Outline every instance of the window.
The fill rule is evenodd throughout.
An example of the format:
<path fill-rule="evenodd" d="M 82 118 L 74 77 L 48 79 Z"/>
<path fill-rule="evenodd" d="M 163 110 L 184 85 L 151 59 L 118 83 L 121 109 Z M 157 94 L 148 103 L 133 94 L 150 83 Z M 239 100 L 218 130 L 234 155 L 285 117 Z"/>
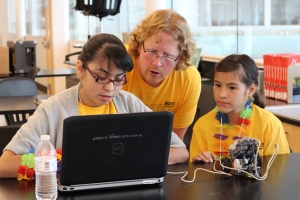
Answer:
<path fill-rule="evenodd" d="M 203 46 L 203 54 L 216 55 L 222 56 L 234 53 L 243 53 L 257 59 L 262 59 L 263 54 L 269 53 L 290 52 L 300 52 L 300 47 L 294 44 L 300 43 L 300 2 L 295 0 L 272 0 L 268 1 L 264 0 L 213 0 L 209 1 L 203 0 L 198 0 L 198 8 L 199 18 L 197 31 L 194 31 L 197 44 Z"/>
<path fill-rule="evenodd" d="M 13 34 L 17 33 L 16 32 L 16 24 L 15 5 L 15 1 L 5 1 L 6 5 L 5 5 L 7 9 L 3 9 L 6 10 L 8 26 L 7 29 L 8 27 L 8 33 Z"/>
<path fill-rule="evenodd" d="M 45 31 L 45 10 L 46 0 L 27 0 L 25 1 L 26 17 L 26 33 L 27 35 L 36 36 L 45 36 L 46 32 Z"/>
<path fill-rule="evenodd" d="M 271 24 L 274 25 L 300 25 L 300 11 L 299 13 L 300 7 L 300 2 L 297 0 L 272 0 L 271 3 Z"/>
<path fill-rule="evenodd" d="M 127 32 L 132 31 L 139 22 L 139 20 L 143 19 L 145 15 L 145 1 L 137 0 L 122 0 L 120 8 L 120 13 L 114 16 L 109 16 L 102 18 L 101 22 L 100 24 L 100 19 L 94 16 L 87 16 L 83 15 L 81 11 L 77 11 L 73 9 L 76 4 L 76 0 L 70 0 L 70 39 L 75 40 L 86 41 L 89 35 L 93 35 L 101 32 L 110 33 L 116 35 L 121 38 L 122 36 L 122 32 Z"/>
<path fill-rule="evenodd" d="M 262 59 L 263 54 L 269 53 L 290 52 L 300 52 L 300 45 L 294 45 L 300 43 L 300 2 L 297 0 L 200 0 L 189 0 L 189 5 L 180 0 L 166 0 L 166 8 L 171 8 L 185 17 L 189 23 L 198 45 L 203 46 L 203 54 L 224 56 L 232 53 L 247 54 L 254 58 Z M 91 35 L 101 32 L 114 34 L 121 38 L 123 32 L 131 32 L 139 22 L 145 15 L 145 0 L 123 0 L 120 9 L 120 13 L 116 15 L 103 18 L 101 24 L 98 18 L 92 16 L 88 17 L 77 11 L 72 9 L 76 4 L 76 0 L 70 0 L 70 40 L 77 40 L 86 41 L 89 30 Z M 196 9 L 191 11 L 191 6 Z"/>

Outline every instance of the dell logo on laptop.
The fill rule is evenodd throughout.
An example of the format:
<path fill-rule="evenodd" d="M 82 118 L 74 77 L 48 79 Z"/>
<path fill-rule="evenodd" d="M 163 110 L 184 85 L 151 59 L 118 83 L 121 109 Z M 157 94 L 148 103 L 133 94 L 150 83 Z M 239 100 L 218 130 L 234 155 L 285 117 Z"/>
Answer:
<path fill-rule="evenodd" d="M 124 149 L 124 145 L 121 143 L 115 143 L 112 147 L 111 149 L 113 154 L 118 155 L 122 153 L 123 153 Z"/>

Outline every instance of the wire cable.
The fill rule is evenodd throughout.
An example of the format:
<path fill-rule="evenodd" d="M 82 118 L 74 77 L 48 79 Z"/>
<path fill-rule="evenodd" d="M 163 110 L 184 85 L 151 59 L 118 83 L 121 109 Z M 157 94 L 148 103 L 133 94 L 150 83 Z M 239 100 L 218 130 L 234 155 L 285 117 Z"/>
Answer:
<path fill-rule="evenodd" d="M 194 171 L 193 179 L 192 180 L 188 180 L 184 179 L 188 174 L 188 171 L 176 172 L 169 172 L 168 170 L 167 174 L 184 174 L 181 178 L 182 181 L 188 183 L 192 183 L 195 181 L 196 177 L 196 172 L 199 170 L 206 171 L 211 173 L 223 175 L 232 176 L 232 174 L 221 171 L 216 169 L 216 164 L 219 160 L 220 164 L 220 166 L 223 168 L 229 169 L 245 173 L 246 174 L 250 177 L 251 177 L 257 180 L 264 180 L 267 178 L 268 172 L 277 155 L 278 155 L 279 148 L 278 144 L 275 144 L 275 148 L 271 157 L 267 165 L 265 173 L 263 176 L 260 176 L 258 171 L 257 170 L 257 158 L 259 153 L 257 151 L 255 154 L 254 165 L 255 163 L 255 176 L 252 174 L 244 170 L 225 166 L 222 164 L 221 159 L 218 159 L 214 162 L 213 167 L 214 171 L 205 169 L 203 168 L 198 168 L 195 170 Z M 259 147 L 261 142 L 258 139 L 252 138 L 247 137 L 247 138 L 252 139 L 258 141 L 258 147 Z"/>
<path fill-rule="evenodd" d="M 199 170 L 205 171 L 216 174 L 224 175 L 233 176 L 230 174 L 226 173 L 222 171 L 218 171 L 218 170 L 213 171 L 202 168 L 198 168 L 194 171 L 194 175 L 192 180 L 189 180 L 183 179 L 187 176 L 188 172 L 189 171 L 175 172 L 166 172 L 169 174 L 181 174 L 185 173 L 184 174 L 181 178 L 182 181 L 188 183 L 193 183 L 195 180 L 196 176 L 196 172 Z"/>

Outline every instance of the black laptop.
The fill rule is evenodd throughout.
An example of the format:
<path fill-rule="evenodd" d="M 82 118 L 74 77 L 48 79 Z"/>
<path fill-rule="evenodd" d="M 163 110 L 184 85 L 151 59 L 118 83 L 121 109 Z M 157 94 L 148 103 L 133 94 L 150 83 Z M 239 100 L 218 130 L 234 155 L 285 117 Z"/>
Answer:
<path fill-rule="evenodd" d="M 63 191 L 72 191 L 89 189 L 119 187 L 126 186 L 149 184 L 158 184 L 162 182 L 167 170 L 173 119 L 173 113 L 165 111 L 161 112 L 150 112 L 123 114 L 93 115 L 85 116 L 72 116 L 64 120 L 62 151 L 62 158 L 61 171 L 58 177 L 58 190 Z"/>

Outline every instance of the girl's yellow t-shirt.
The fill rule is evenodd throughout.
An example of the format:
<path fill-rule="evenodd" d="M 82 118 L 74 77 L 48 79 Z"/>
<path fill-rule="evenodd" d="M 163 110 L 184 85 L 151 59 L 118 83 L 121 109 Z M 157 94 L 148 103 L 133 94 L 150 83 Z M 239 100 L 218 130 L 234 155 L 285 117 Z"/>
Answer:
<path fill-rule="evenodd" d="M 110 103 L 97 107 L 92 107 L 86 106 L 82 104 L 80 103 L 82 102 L 78 102 L 78 111 L 79 115 L 91 115 L 108 114 L 116 114 L 118 113 L 116 108 L 113 102 L 113 101 L 108 102 Z"/>

